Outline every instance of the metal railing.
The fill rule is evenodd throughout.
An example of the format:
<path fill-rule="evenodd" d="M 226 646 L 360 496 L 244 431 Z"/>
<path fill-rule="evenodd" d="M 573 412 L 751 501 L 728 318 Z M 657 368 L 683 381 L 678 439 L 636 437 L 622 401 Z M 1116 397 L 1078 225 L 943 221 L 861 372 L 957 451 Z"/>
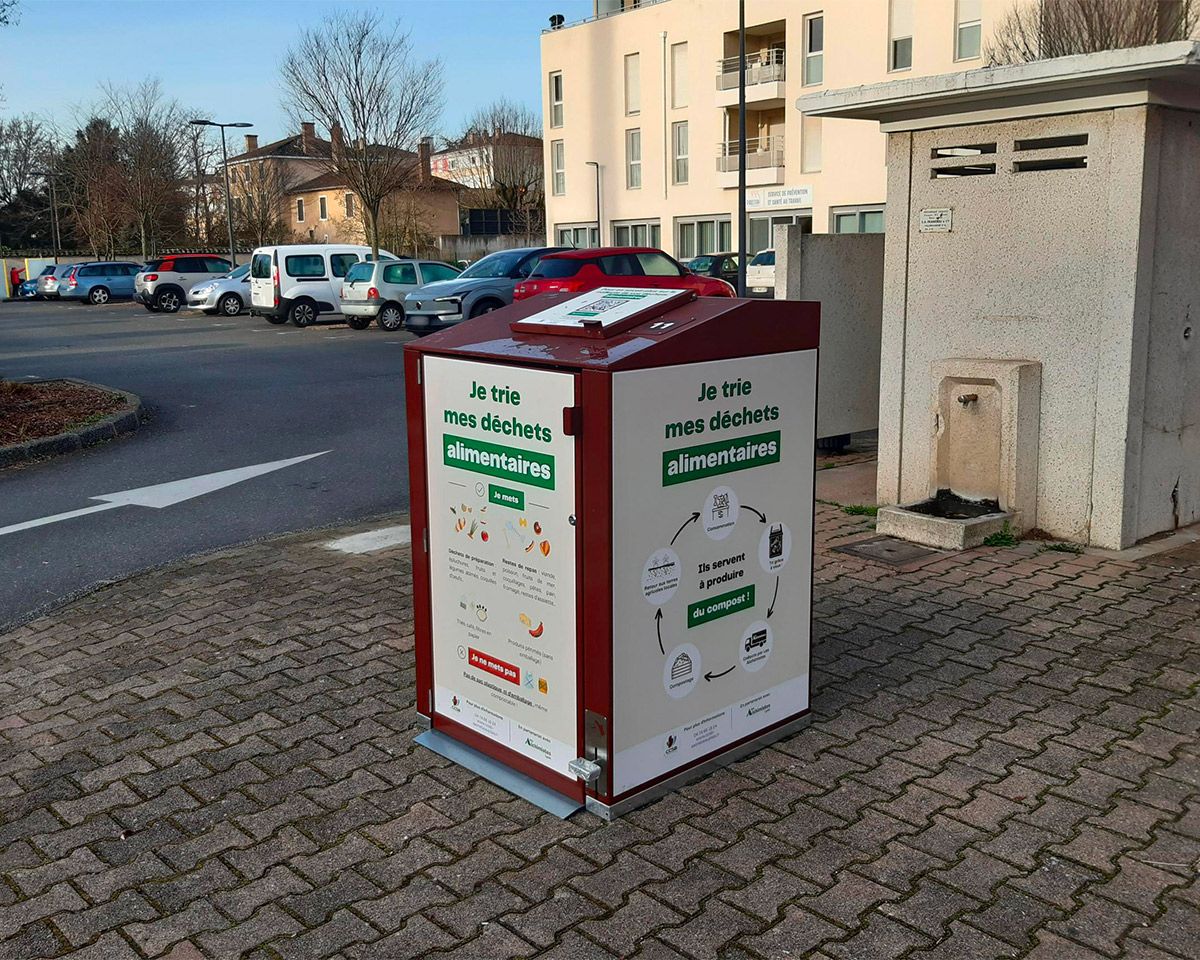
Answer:
<path fill-rule="evenodd" d="M 750 86 L 762 83 L 785 80 L 786 57 L 784 48 L 769 48 L 746 56 L 746 85 Z M 721 91 L 737 88 L 738 82 L 738 56 L 718 60 L 718 73 L 716 79 L 717 89 Z"/>
<path fill-rule="evenodd" d="M 780 135 L 771 137 L 746 139 L 746 170 L 784 166 L 784 137 Z M 717 171 L 722 173 L 735 172 L 739 169 L 738 140 L 718 143 Z"/>
<path fill-rule="evenodd" d="M 544 28 L 540 31 L 544 34 L 606 19 L 664 2 L 668 0 L 636 0 L 636 2 L 623 6 L 616 7 L 610 10 L 598 13 L 592 16 L 569 22 L 564 22 L 556 27 Z"/>

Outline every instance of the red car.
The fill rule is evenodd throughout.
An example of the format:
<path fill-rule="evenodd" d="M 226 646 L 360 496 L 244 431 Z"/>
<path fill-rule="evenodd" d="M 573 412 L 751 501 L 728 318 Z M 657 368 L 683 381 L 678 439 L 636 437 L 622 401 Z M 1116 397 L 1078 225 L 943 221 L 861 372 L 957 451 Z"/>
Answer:
<path fill-rule="evenodd" d="M 695 275 L 661 250 L 645 247 L 608 247 L 565 251 L 544 256 L 526 279 L 514 287 L 514 300 L 522 300 L 542 293 L 557 292 L 583 293 L 603 286 L 643 287 L 677 289 L 694 289 L 699 296 L 734 297 L 734 288 L 721 279 Z"/>

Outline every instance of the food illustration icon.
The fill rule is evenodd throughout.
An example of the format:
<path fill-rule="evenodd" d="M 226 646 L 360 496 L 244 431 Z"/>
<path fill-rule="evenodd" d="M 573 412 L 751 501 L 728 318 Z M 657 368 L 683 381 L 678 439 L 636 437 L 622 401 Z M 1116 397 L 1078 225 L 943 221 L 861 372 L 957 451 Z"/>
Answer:
<path fill-rule="evenodd" d="M 520 613 L 518 618 L 522 625 L 528 628 L 532 627 L 532 620 L 526 613 Z"/>
<path fill-rule="evenodd" d="M 543 556 L 549 556 L 550 552 L 550 544 L 548 540 L 543 540 L 540 544 L 540 549 Z"/>
<path fill-rule="evenodd" d="M 455 518 L 455 533 L 465 532 L 468 538 L 474 539 L 476 532 L 480 531 L 487 521 L 481 517 L 470 516 L 475 510 L 465 504 L 460 504 L 459 508 L 450 507 L 450 511 Z M 488 538 L 486 533 L 481 533 L 481 538 L 485 543 Z M 484 506 L 479 509 L 480 514 L 485 513 L 488 507 Z"/>
<path fill-rule="evenodd" d="M 539 621 L 539 622 L 536 628 L 529 629 L 529 635 L 534 639 L 541 637 L 544 631 L 544 623 Z"/>
<path fill-rule="evenodd" d="M 544 695 L 548 694 L 548 681 L 544 678 L 538 678 L 538 689 L 539 693 Z"/>
<path fill-rule="evenodd" d="M 480 622 L 486 622 L 488 615 L 488 611 L 486 606 L 480 602 L 475 605 L 475 615 Z"/>
<path fill-rule="evenodd" d="M 540 535 L 542 531 L 541 523 L 535 521 L 533 526 L 534 534 L 536 535 Z"/>

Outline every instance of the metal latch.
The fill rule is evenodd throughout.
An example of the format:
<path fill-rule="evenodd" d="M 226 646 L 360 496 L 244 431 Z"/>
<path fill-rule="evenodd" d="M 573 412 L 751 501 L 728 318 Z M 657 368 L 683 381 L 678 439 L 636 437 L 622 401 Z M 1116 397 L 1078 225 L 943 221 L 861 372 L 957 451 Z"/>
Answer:
<path fill-rule="evenodd" d="M 584 758 L 577 758 L 568 762 L 568 770 L 578 778 L 584 781 L 586 785 L 591 785 L 599 779 L 602 769 L 599 764 Z"/>

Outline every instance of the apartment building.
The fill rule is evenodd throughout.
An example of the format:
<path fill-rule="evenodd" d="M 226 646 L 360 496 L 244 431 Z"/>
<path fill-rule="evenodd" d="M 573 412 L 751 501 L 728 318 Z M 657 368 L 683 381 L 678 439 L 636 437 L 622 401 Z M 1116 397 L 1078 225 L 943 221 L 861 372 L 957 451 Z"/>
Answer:
<path fill-rule="evenodd" d="M 738 4 L 732 0 L 595 0 L 594 17 L 576 24 L 553 27 L 543 32 L 541 45 L 548 237 L 554 243 L 655 244 L 682 258 L 735 249 L 738 169 Z M 886 198 L 885 136 L 866 123 L 803 117 L 794 104 L 803 93 L 978 68 L 994 19 L 1013 4 L 1007 0 L 746 0 L 746 100 L 748 248 L 751 253 L 770 246 L 773 225 L 797 223 L 816 232 L 882 232 Z"/>

